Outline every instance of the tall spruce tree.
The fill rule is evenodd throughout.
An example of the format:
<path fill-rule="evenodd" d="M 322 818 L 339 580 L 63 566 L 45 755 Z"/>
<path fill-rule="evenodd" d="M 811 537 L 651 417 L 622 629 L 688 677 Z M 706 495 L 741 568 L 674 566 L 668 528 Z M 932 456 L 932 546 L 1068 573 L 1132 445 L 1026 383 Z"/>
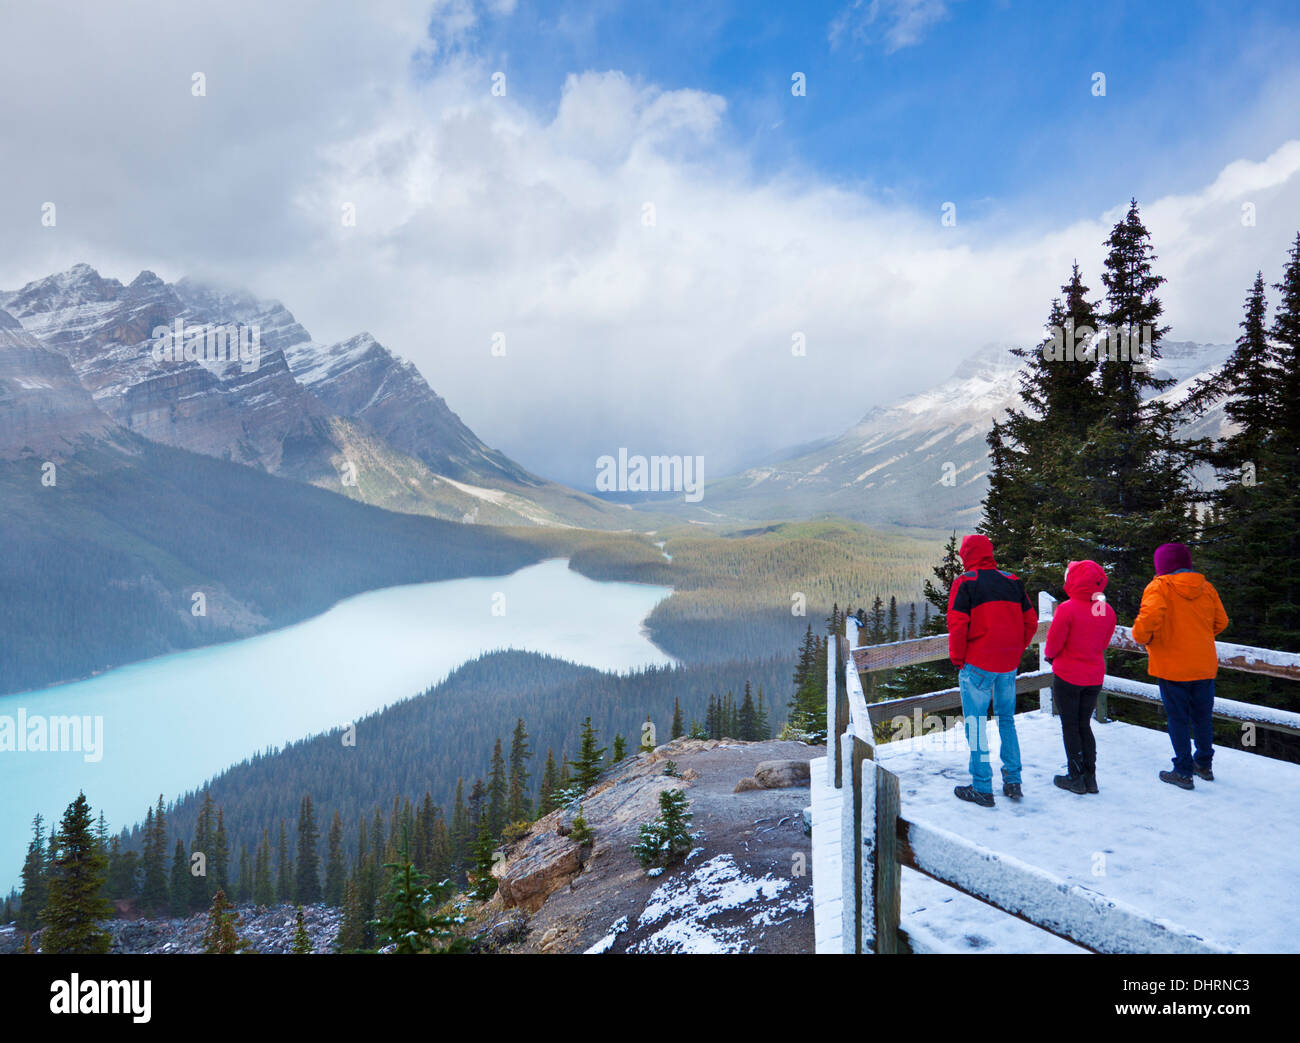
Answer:
<path fill-rule="evenodd" d="M 499 836 L 505 824 L 509 801 L 509 788 L 501 741 L 498 737 L 494 745 L 490 766 L 487 793 L 487 817 L 488 827 L 494 837 Z"/>
<path fill-rule="evenodd" d="M 529 783 L 531 778 L 527 765 L 533 754 L 529 748 L 528 735 L 523 718 L 518 718 L 512 737 L 509 770 L 508 821 L 513 822 L 526 821 L 532 819 L 532 809 L 529 794 Z"/>
<path fill-rule="evenodd" d="M 1071 530 L 1081 535 L 1081 550 L 1106 568 L 1111 580 L 1106 594 L 1121 615 L 1135 615 L 1143 588 L 1151 576 L 1153 547 L 1168 541 L 1193 542 L 1195 508 L 1189 481 L 1196 455 L 1175 433 L 1184 408 L 1152 397 L 1171 386 L 1174 381 L 1153 376 L 1153 365 L 1161 356 L 1160 343 L 1168 328 L 1159 324 L 1164 308 L 1156 292 L 1165 280 L 1154 272 L 1155 254 L 1135 201 L 1107 239 L 1108 252 L 1104 263 L 1106 347 L 1099 346 L 1099 386 L 1107 411 L 1080 446 L 1081 472 L 1087 484 L 1070 491 L 1076 498 L 1079 523 Z"/>
<path fill-rule="evenodd" d="M 44 833 L 42 816 L 38 814 L 33 817 L 33 839 L 29 842 L 28 851 L 21 871 L 22 889 L 19 913 L 17 919 L 18 929 L 25 931 L 32 931 L 38 928 L 47 895 L 47 845 Z"/>
<path fill-rule="evenodd" d="M 343 823 L 340 813 L 336 810 L 332 819 L 328 837 L 328 847 L 324 891 L 324 901 L 332 907 L 343 906 L 347 879 L 344 861 L 342 837 L 343 833 Z"/>
<path fill-rule="evenodd" d="M 584 791 L 591 788 L 597 781 L 601 772 L 606 749 L 597 745 L 596 733 L 589 715 L 585 719 L 580 735 L 580 748 L 577 758 L 572 762 L 575 783 Z"/>
<path fill-rule="evenodd" d="M 58 830 L 51 836 L 51 869 L 45 906 L 40 915 L 45 927 L 41 940 L 42 952 L 49 954 L 99 954 L 109 952 L 112 937 L 100 922 L 112 916 L 112 907 L 102 894 L 108 863 L 92 831 L 92 815 L 84 793 L 80 793 L 65 811 Z"/>
<path fill-rule="evenodd" d="M 285 822 L 282 818 L 280 822 L 277 852 L 276 877 L 276 897 L 279 902 L 286 903 L 293 901 L 294 893 L 294 873 L 290 853 Z"/>
<path fill-rule="evenodd" d="M 317 847 L 319 832 L 315 819 L 314 808 L 310 796 L 305 794 L 301 801 L 298 819 L 298 827 L 295 884 L 295 900 L 299 905 L 313 904 L 321 901 L 320 859 Z"/>

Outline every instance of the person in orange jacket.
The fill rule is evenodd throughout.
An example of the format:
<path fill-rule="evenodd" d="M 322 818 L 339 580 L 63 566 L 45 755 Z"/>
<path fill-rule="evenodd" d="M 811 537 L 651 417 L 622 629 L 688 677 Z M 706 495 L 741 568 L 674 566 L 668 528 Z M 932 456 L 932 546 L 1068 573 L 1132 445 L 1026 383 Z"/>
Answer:
<path fill-rule="evenodd" d="M 1158 546 L 1154 554 L 1155 576 L 1143 593 L 1140 609 L 1132 628 L 1133 640 L 1147 648 L 1149 674 L 1157 679 L 1168 722 L 1168 729 L 1174 752 L 1173 770 L 1160 772 L 1160 780 L 1187 790 L 1194 789 L 1193 775 L 1212 782 L 1213 737 L 1212 716 L 1218 661 L 1215 639 L 1230 623 L 1215 587 L 1202 574 L 1193 570 L 1190 549 L 1180 542 Z M 1195 756 L 1190 747 L 1194 735 Z"/>

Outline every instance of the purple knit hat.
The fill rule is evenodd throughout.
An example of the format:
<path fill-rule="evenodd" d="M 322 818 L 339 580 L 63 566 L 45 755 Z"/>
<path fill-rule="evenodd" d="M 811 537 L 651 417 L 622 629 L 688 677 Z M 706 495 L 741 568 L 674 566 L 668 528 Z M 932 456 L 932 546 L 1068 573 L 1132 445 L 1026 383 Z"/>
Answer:
<path fill-rule="evenodd" d="M 1192 560 L 1189 548 L 1184 543 L 1167 543 L 1159 546 L 1154 553 L 1154 567 L 1157 575 L 1165 575 L 1179 570 L 1192 568 Z"/>

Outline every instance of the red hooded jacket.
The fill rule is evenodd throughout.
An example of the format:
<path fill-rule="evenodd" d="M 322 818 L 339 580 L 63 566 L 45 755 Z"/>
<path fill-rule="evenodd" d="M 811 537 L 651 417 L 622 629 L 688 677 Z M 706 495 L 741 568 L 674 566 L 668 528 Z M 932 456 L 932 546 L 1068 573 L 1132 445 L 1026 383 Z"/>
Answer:
<path fill-rule="evenodd" d="M 1017 670 L 1021 657 L 1036 633 L 1038 621 L 1023 584 L 1015 575 L 997 568 L 991 542 L 986 536 L 975 534 L 963 538 L 960 553 L 966 571 L 955 580 L 951 589 L 947 614 L 949 653 L 951 661 L 959 668 L 967 664 L 989 671 L 1002 673 Z"/>
<path fill-rule="evenodd" d="M 1087 686 L 1102 684 L 1105 673 L 1104 653 L 1109 644 L 1117 623 L 1116 613 L 1106 602 L 1102 593 L 1108 581 L 1105 571 L 1091 559 L 1072 563 L 1067 570 L 1064 586 L 1068 599 L 1056 608 L 1046 640 L 1044 655 L 1051 664 L 1055 675 L 1072 685 Z"/>

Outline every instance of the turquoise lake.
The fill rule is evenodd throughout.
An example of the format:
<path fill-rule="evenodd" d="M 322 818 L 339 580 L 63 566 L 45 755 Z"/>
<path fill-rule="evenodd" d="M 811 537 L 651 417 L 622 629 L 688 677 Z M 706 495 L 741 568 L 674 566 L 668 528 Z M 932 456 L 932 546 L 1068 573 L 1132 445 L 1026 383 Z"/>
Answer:
<path fill-rule="evenodd" d="M 0 888 L 16 885 L 36 811 L 52 824 L 81 789 L 97 813 L 105 812 L 112 833 L 139 820 L 161 792 L 168 802 L 252 753 L 344 724 L 429 687 L 464 662 L 486 652 L 508 648 L 542 652 L 603 670 L 620 671 L 674 662 L 646 636 L 642 624 L 651 609 L 672 592 L 668 587 L 590 580 L 569 569 L 566 559 L 552 559 L 501 577 L 459 579 L 383 589 L 355 596 L 304 622 L 236 642 L 168 655 L 123 667 L 93 678 L 0 699 L 0 718 L 73 716 L 103 719 L 99 759 L 88 762 L 86 752 L 0 751 Z"/>

